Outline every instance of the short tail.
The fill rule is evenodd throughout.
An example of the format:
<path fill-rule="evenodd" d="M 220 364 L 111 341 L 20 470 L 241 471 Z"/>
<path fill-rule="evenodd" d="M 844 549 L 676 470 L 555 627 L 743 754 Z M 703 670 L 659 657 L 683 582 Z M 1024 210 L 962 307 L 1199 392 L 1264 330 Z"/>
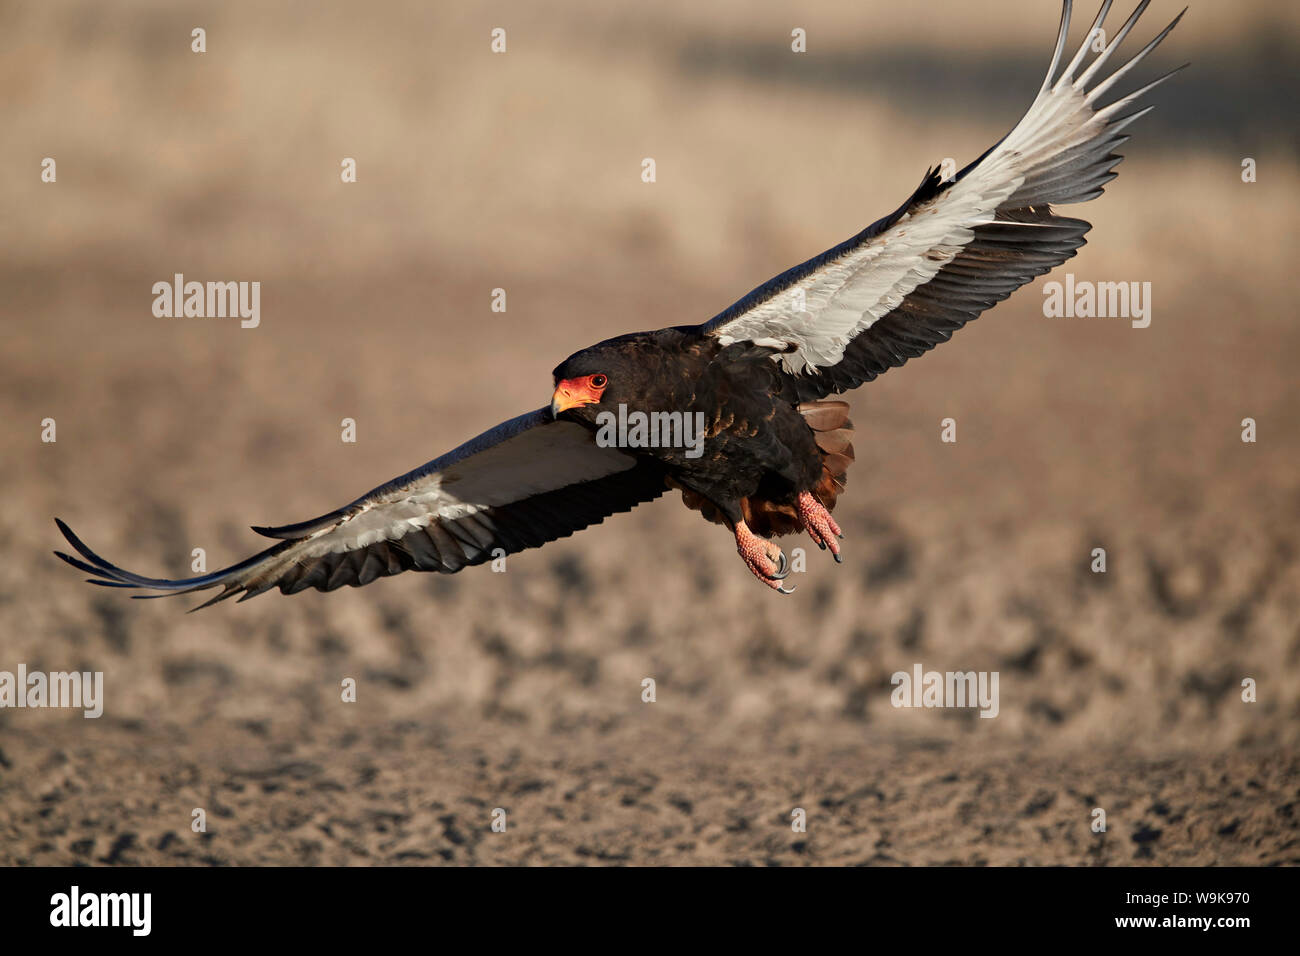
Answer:
<path fill-rule="evenodd" d="M 848 416 L 850 406 L 844 401 L 826 400 L 801 403 L 797 408 L 814 434 L 814 438 L 822 458 L 822 476 L 811 491 L 828 511 L 834 508 L 838 496 L 845 488 L 847 470 L 854 460 L 852 441 L 853 426 Z M 751 530 L 762 536 L 772 537 L 801 532 L 804 528 L 792 503 L 777 503 L 754 498 L 742 500 L 742 511 Z"/>
<path fill-rule="evenodd" d="M 855 459 L 855 455 L 852 443 L 853 425 L 849 418 L 849 404 L 842 401 L 829 400 L 802 403 L 797 407 L 813 431 L 816 443 L 822 454 L 823 466 L 822 478 L 812 492 L 828 510 L 833 510 L 838 495 L 845 489 L 848 469 Z"/>

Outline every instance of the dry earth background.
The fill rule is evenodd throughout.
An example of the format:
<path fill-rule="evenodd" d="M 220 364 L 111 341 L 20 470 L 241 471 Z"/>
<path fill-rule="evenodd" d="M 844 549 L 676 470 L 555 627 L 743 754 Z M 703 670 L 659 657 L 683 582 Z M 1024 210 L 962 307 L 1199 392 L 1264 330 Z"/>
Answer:
<path fill-rule="evenodd" d="M 409 575 L 327 595 L 268 596 L 187 616 L 180 601 L 139 602 L 88 587 L 54 558 L 56 513 L 111 559 L 146 573 L 186 575 L 194 546 L 218 567 L 261 547 L 247 527 L 312 517 L 550 397 L 550 368 L 571 351 L 618 332 L 703 320 L 761 281 L 895 208 L 933 162 L 970 160 L 1013 125 L 1038 87 L 1057 24 L 1054 2 L 713 4 L 196 4 L 0 3 L 0 195 L 5 347 L 0 373 L 0 668 L 103 670 L 107 713 L 95 722 L 65 711 L 0 711 L 0 861 L 9 864 L 750 863 L 1294 863 L 1300 860 L 1300 491 L 1295 370 L 1297 138 L 1292 97 L 1300 16 L 1290 2 L 1197 3 L 1146 74 L 1191 59 L 1194 68 L 1157 93 L 1105 198 L 1066 212 L 1092 220 L 1091 243 L 1057 275 L 1153 283 L 1154 322 L 1043 318 L 1041 280 L 931 354 L 852 394 L 858 459 L 838 514 L 848 537 L 843 568 L 814 551 L 795 597 L 777 598 L 749 580 L 727 535 L 668 499 L 547 548 L 511 558 L 507 574 Z M 1001 715 L 892 709 L 889 676 L 912 666 L 1001 672 Z M 262 325 L 153 318 L 150 286 L 172 276 L 262 282 Z M 1179 7 L 1157 0 L 1138 31 L 1144 43 Z M 341 157 L 358 159 L 359 183 L 339 183 Z M 43 156 L 58 159 L 58 184 L 38 182 Z M 1109 573 L 1089 573 L 1089 551 L 1107 548 Z M 788 52 L 792 27 L 808 30 L 809 53 Z M 339 703 L 342 677 L 359 680 L 359 702 Z M 188 52 L 192 27 L 208 29 L 208 53 Z M 508 54 L 488 52 L 494 26 L 508 29 Z M 341 418 L 358 420 L 358 444 L 339 442 Z M 492 288 L 508 289 L 508 313 L 489 312 Z M 790 832 L 791 808 L 808 809 L 808 833 Z M 959 421 L 956 445 L 938 441 L 945 416 Z M 1258 704 L 1238 698 L 1244 676 L 1259 681 Z M 1259 161 L 1259 183 L 1239 181 L 1245 156 Z M 508 810 L 508 832 L 489 832 L 492 808 Z M 1258 420 L 1258 444 L 1238 439 L 1245 416 Z M 1089 832 L 1095 806 L 1109 812 L 1108 833 Z M 658 183 L 639 181 L 644 156 L 658 161 Z M 193 807 L 208 810 L 208 832 L 189 831 Z M 58 420 L 57 444 L 40 443 L 44 417 Z M 658 703 L 639 700 L 645 676 L 658 680 Z"/>

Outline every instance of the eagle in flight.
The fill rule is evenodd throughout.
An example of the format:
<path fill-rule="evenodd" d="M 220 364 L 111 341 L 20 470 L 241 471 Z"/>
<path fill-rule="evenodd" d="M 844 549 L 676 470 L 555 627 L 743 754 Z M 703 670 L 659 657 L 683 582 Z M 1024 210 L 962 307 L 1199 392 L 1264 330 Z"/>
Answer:
<path fill-rule="evenodd" d="M 1149 4 L 1144 0 L 1105 45 L 1101 28 L 1112 1 L 1105 0 L 1085 40 L 1061 71 L 1072 4 L 1066 0 L 1047 77 L 1028 110 L 1008 135 L 952 177 L 932 169 L 902 206 L 852 237 L 761 285 L 706 323 L 624 335 L 574 353 L 556 368 L 550 405 L 504 422 L 455 449 L 321 517 L 291 525 L 252 529 L 278 543 L 224 570 L 183 580 L 149 578 L 121 569 L 95 554 L 59 519 L 56 524 L 80 557 L 54 552 L 98 585 L 160 592 L 138 598 L 222 588 L 203 607 L 237 594 L 243 600 L 276 587 L 284 594 L 360 585 L 408 570 L 450 573 L 564 537 L 677 488 L 687 506 L 733 531 L 739 554 L 758 581 L 784 594 L 789 566 L 774 537 L 802 530 L 839 562 L 841 531 L 831 514 L 853 456 L 847 403 L 830 399 L 926 352 L 1019 288 L 1077 253 L 1091 224 L 1057 214 L 1052 206 L 1094 200 L 1113 176 L 1127 127 L 1152 108 L 1134 105 L 1177 69 L 1104 106 L 1102 97 L 1164 40 L 1182 14 L 1122 66 L 1102 72 Z M 697 441 L 648 442 L 609 440 L 611 416 L 636 414 L 699 424 Z"/>

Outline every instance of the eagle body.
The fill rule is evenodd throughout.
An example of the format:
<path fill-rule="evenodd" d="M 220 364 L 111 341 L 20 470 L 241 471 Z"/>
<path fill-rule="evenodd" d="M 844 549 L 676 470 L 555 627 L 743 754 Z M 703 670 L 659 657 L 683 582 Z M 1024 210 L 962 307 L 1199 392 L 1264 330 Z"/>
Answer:
<path fill-rule="evenodd" d="M 1102 29 L 1113 0 L 1105 0 L 1076 53 L 1065 62 L 1072 2 L 1065 0 L 1047 76 L 1020 121 L 989 149 L 951 177 L 930 169 L 903 205 L 844 241 L 767 281 L 703 324 L 622 335 L 574 353 L 555 368 L 550 404 L 497 425 L 447 453 L 325 515 L 291 525 L 253 528 L 274 545 L 221 571 L 181 580 L 144 577 L 111 564 L 84 544 L 61 519 L 56 524 L 76 554 L 54 552 L 98 586 L 146 591 L 149 597 L 221 588 L 203 607 L 238 594 L 240 601 L 275 588 L 283 593 L 361 585 L 408 570 L 450 573 L 556 540 L 677 489 L 686 505 L 733 532 L 738 553 L 758 582 L 783 593 L 789 565 L 773 537 L 801 530 L 839 562 L 842 531 L 831 514 L 854 456 L 848 404 L 834 398 L 932 349 L 1018 289 L 1077 253 L 1091 224 L 1056 212 L 1056 206 L 1092 201 L 1116 175 L 1127 128 L 1152 109 L 1138 101 L 1179 71 L 1175 69 L 1116 99 L 1109 92 L 1166 38 L 1182 14 L 1118 68 L 1113 59 L 1151 1 L 1143 0 L 1118 29 Z M 679 427 L 676 441 L 645 443 L 620 434 L 611 441 L 608 416 L 656 416 Z"/>
<path fill-rule="evenodd" d="M 668 485 L 682 490 L 689 505 L 705 511 L 708 518 L 732 524 L 760 515 L 775 516 L 782 509 L 791 509 L 799 492 L 812 491 L 824 480 L 826 452 L 817 444 L 817 434 L 799 407 L 796 387 L 771 363 L 771 350 L 743 343 L 724 346 L 715 339 L 688 328 L 673 328 L 618 337 L 575 353 L 554 369 L 556 381 L 577 380 L 605 369 L 610 383 L 599 401 L 559 413 L 596 431 L 603 416 L 614 416 L 618 407 L 648 415 L 671 410 L 684 412 L 703 424 L 703 447 L 697 454 L 680 443 L 634 450 L 661 463 Z M 792 532 L 795 527 L 759 517 L 766 536 Z M 848 463 L 836 461 L 841 477 Z M 837 451 L 851 450 L 846 440 Z M 846 415 L 835 427 L 846 427 Z"/>

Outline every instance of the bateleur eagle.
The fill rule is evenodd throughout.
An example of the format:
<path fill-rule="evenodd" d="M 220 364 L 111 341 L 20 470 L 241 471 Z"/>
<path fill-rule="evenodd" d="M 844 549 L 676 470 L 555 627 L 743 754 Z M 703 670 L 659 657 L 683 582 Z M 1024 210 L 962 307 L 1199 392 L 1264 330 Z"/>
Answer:
<path fill-rule="evenodd" d="M 379 487 L 338 510 L 298 524 L 254 530 L 277 541 L 272 547 L 224 570 L 184 580 L 149 578 L 123 570 L 96 555 L 60 520 L 57 525 L 79 556 L 55 552 L 99 585 L 174 594 L 222 588 L 205 606 L 232 596 L 357 586 L 407 570 L 452 572 L 563 537 L 677 488 L 687 505 L 734 532 L 738 552 L 759 582 L 784 593 L 788 562 L 771 537 L 802 530 L 839 562 L 841 530 L 830 514 L 853 456 L 847 404 L 829 399 L 929 350 L 1013 291 L 1076 254 L 1091 224 L 1056 214 L 1052 206 L 1092 200 L 1114 176 L 1126 127 L 1150 110 L 1134 104 L 1174 71 L 1104 106 L 1101 98 L 1164 40 L 1177 18 L 1119 69 L 1102 72 L 1150 2 L 1143 2 L 1084 68 L 1111 3 L 1105 0 L 1084 42 L 1062 70 L 1072 3 L 1066 0 L 1048 76 L 1025 115 L 1006 137 L 947 181 L 932 169 L 902 206 L 858 234 L 758 287 L 706 323 L 621 336 L 579 351 L 557 366 L 551 404 L 498 425 L 447 454 Z M 608 425 L 637 418 L 661 421 L 673 441 L 648 442 Z"/>

